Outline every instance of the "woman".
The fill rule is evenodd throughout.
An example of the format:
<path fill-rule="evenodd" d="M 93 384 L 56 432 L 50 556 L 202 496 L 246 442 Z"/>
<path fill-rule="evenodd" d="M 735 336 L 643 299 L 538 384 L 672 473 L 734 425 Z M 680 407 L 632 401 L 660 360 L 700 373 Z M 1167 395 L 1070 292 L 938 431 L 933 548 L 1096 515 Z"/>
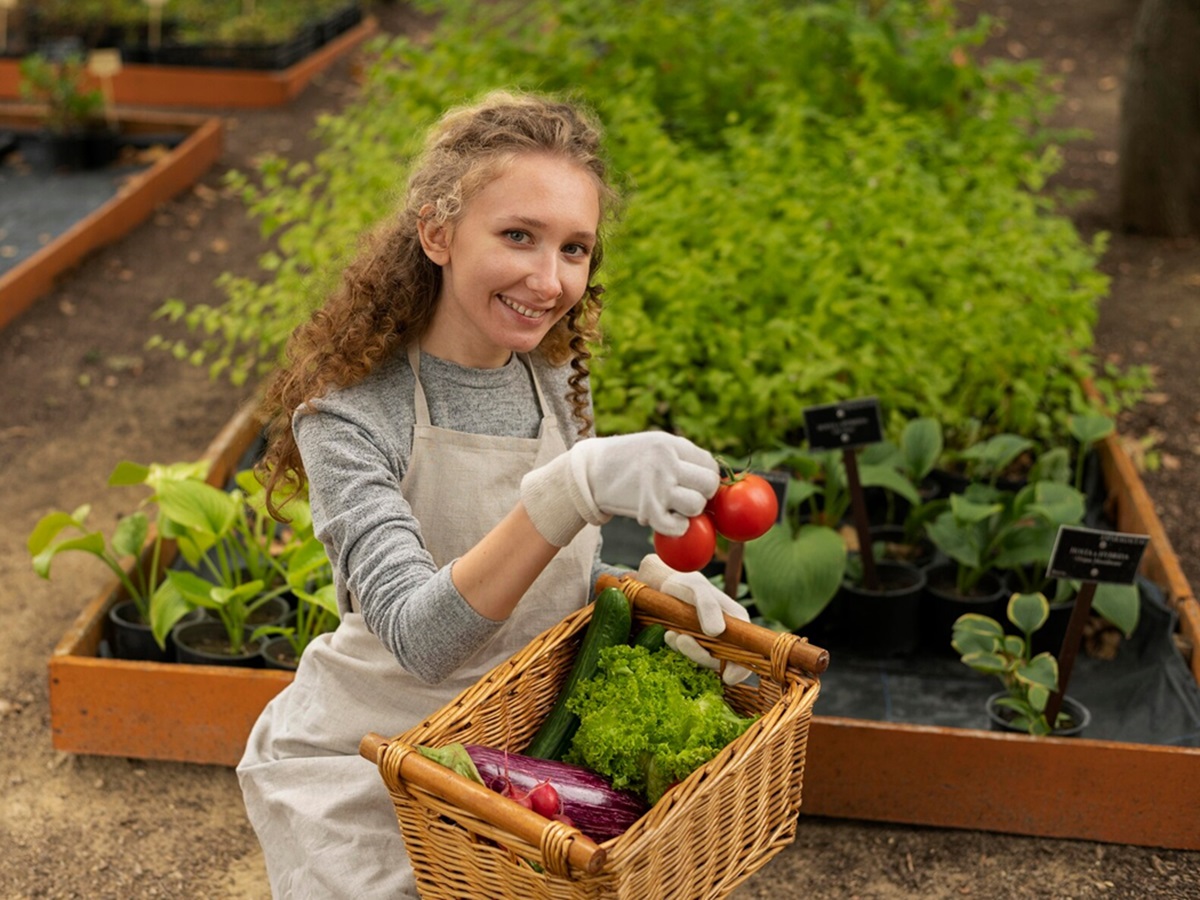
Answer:
<path fill-rule="evenodd" d="M 600 227 L 614 200 L 600 155 L 600 131 L 577 108 L 545 98 L 494 93 L 473 107 L 452 110 L 433 128 L 400 212 L 376 233 L 327 302 L 291 338 L 288 363 L 269 386 L 270 439 L 261 470 L 269 490 L 285 496 L 307 482 L 315 527 L 332 560 L 342 622 L 307 648 L 293 682 L 268 705 L 254 728 L 238 770 L 250 819 L 263 846 L 275 897 L 416 897 L 391 801 L 374 766 L 356 754 L 365 733 L 399 734 L 436 710 L 539 634 L 587 602 L 600 566 L 598 526 L 614 515 L 628 515 L 664 534 L 680 534 L 718 488 L 718 466 L 709 454 L 680 437 L 654 432 L 594 439 L 588 378 L 588 342 L 596 340 L 602 288 L 592 280 L 602 258 Z M 696 605 L 708 633 L 724 629 L 722 610 L 745 617 L 744 611 L 697 575 L 679 576 L 652 556 L 640 570 L 646 580 Z M 694 642 L 681 649 L 708 665 L 714 663 Z"/>

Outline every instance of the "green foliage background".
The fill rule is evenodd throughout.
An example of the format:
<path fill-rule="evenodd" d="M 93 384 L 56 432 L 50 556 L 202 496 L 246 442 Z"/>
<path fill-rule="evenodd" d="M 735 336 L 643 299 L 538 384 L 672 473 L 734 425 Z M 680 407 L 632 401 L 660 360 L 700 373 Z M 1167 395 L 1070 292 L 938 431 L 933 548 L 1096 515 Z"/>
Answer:
<path fill-rule="evenodd" d="M 265 282 L 225 277 L 228 302 L 214 309 L 171 300 L 162 313 L 191 323 L 198 340 L 174 345 L 175 353 L 239 381 L 276 363 L 287 333 L 321 298 L 360 233 L 389 211 L 424 128 L 445 108 L 501 86 L 569 93 L 592 106 L 606 124 L 612 161 L 628 200 L 609 237 L 604 271 L 606 340 L 592 369 L 597 419 L 602 433 L 665 427 L 716 451 L 738 454 L 796 440 L 804 406 L 867 395 L 878 395 L 893 434 L 908 418 L 926 414 L 942 421 L 950 449 L 1002 431 L 1062 444 L 1067 412 L 1083 407 L 1081 379 L 1092 375 L 1115 407 L 1137 389 L 1139 373 L 1093 372 L 1092 327 L 1108 282 L 1095 266 L 1104 241 L 1084 242 L 1042 189 L 1060 160 L 1044 121 L 1054 101 L 1036 65 L 971 60 L 990 23 L 960 30 L 952 3 L 923 0 L 592 0 L 444 1 L 421 4 L 442 17 L 429 43 L 380 42 L 361 101 L 320 125 L 327 146 L 313 168 L 276 159 L 240 181 L 253 213 L 280 248 L 264 257 Z"/>

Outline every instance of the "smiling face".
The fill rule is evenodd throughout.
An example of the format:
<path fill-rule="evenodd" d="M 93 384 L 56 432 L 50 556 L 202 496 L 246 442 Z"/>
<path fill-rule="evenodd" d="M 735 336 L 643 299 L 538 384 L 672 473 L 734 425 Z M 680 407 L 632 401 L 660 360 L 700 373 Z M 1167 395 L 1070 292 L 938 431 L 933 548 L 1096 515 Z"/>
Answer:
<path fill-rule="evenodd" d="M 442 287 L 431 326 L 421 339 L 422 349 L 438 357 L 471 367 L 497 367 L 506 364 L 512 351 L 527 352 L 537 347 L 550 329 L 585 294 L 600 215 L 600 195 L 591 173 L 571 161 L 541 153 L 528 153 L 515 157 L 498 175 L 467 202 L 461 216 L 451 224 L 420 223 L 421 242 L 429 258 L 442 268 Z"/>

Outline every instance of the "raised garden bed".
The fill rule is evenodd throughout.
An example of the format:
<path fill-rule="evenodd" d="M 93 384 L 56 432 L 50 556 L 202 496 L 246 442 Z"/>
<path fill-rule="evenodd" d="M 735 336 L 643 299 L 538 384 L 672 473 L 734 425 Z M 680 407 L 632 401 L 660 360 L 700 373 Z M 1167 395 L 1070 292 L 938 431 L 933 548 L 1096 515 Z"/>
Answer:
<path fill-rule="evenodd" d="M 50 290 L 58 276 L 80 262 L 86 255 L 122 237 L 147 218 L 160 205 L 194 184 L 220 157 L 223 132 L 219 118 L 197 115 L 123 111 L 118 115 L 119 135 L 131 143 L 167 135 L 174 146 L 153 163 L 129 176 L 113 196 L 37 250 L 0 275 L 0 329 Z M 22 105 L 0 107 L 0 129 L 17 134 L 36 131 L 42 113 L 37 107 Z"/>
<path fill-rule="evenodd" d="M 378 31 L 378 21 L 369 15 L 318 47 L 310 35 L 286 46 L 245 48 L 238 52 L 261 63 L 259 68 L 231 68 L 236 61 L 233 48 L 179 48 L 172 63 L 128 62 L 112 80 L 112 98 L 116 104 L 200 108 L 262 108 L 284 105 L 297 96 L 313 78 Z M 19 98 L 18 59 L 0 57 L 0 99 Z"/>
<path fill-rule="evenodd" d="M 1033 738 L 969 728 L 930 726 L 816 715 L 811 727 L 803 813 L 1195 850 L 1200 849 L 1200 832 L 1193 826 L 1200 799 L 1200 748 L 1083 738 Z M 57 646 L 49 663 L 51 723 L 55 748 L 71 752 L 232 765 L 238 762 L 249 730 L 265 703 L 291 680 L 286 672 L 122 661 L 98 657 L 107 609 L 122 597 L 115 584 L 91 601 Z M 1143 560 L 1143 575 L 1155 584 L 1178 616 L 1181 634 L 1195 646 L 1200 640 L 1200 612 L 1135 470 L 1115 437 L 1100 446 L 1113 520 L 1120 530 L 1151 535 L 1151 549 Z M 219 484 L 234 471 L 260 433 L 251 407 L 237 414 L 206 451 L 213 464 L 209 480 Z"/>

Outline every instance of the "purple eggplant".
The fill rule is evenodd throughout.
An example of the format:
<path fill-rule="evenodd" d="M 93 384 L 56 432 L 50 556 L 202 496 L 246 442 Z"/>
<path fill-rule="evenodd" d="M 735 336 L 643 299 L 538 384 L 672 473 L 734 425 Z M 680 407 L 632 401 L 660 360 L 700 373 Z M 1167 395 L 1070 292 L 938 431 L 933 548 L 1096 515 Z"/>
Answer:
<path fill-rule="evenodd" d="M 557 793 L 563 812 L 572 825 L 597 842 L 602 842 L 622 834 L 647 811 L 648 807 L 644 800 L 635 793 L 614 789 L 606 779 L 588 769 L 575 765 L 535 758 L 478 745 L 467 744 L 466 749 L 488 789 L 508 795 L 525 795 L 537 787 L 548 782 Z"/>

